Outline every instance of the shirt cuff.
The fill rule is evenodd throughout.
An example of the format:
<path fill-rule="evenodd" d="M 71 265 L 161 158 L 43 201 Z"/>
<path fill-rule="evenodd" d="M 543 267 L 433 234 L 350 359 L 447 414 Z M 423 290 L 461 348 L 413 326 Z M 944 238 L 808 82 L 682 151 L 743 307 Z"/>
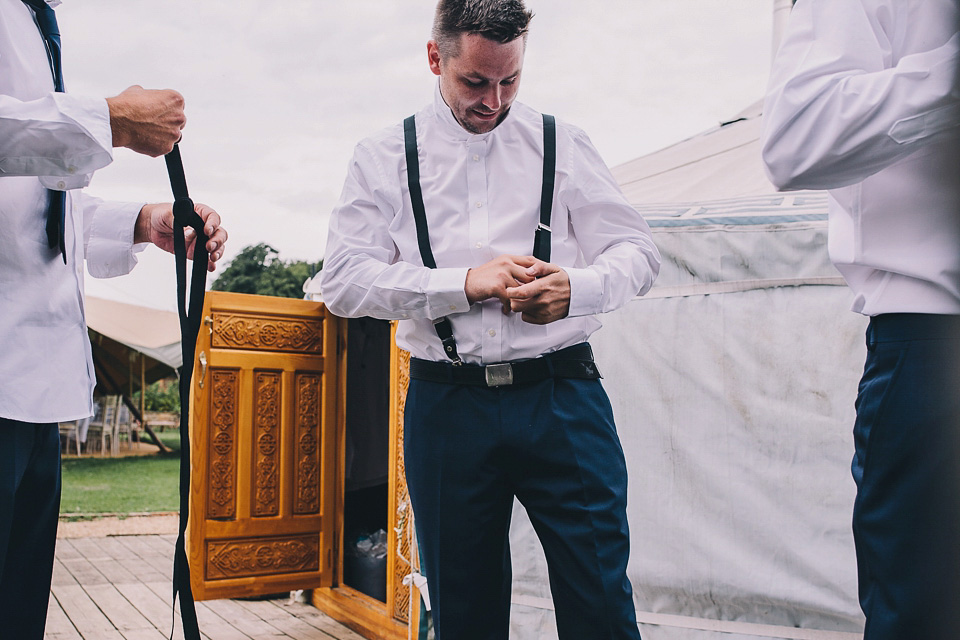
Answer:
<path fill-rule="evenodd" d="M 129 273 L 138 262 L 136 254 L 142 252 L 148 243 L 133 244 L 135 222 L 144 203 L 105 202 L 98 206 L 92 222 L 90 236 L 86 249 L 87 270 L 92 276 L 98 278 L 113 277 Z"/>
<path fill-rule="evenodd" d="M 601 302 L 603 290 L 602 282 L 599 274 L 590 268 L 563 268 L 568 276 L 570 284 L 570 300 L 568 316 L 573 317 L 592 315 L 598 313 L 601 308 Z"/>
<path fill-rule="evenodd" d="M 456 313 L 466 313 L 470 307 L 464 289 L 468 268 L 444 268 L 430 270 L 427 282 L 427 297 L 429 318 L 434 319 L 444 317 Z"/>

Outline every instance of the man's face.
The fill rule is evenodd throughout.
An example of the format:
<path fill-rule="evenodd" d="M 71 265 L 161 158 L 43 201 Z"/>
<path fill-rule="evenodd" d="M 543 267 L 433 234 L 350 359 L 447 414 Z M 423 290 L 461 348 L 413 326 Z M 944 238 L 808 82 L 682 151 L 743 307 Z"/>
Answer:
<path fill-rule="evenodd" d="M 504 44 L 493 41 L 477 34 L 461 34 L 459 56 L 442 59 L 435 41 L 428 42 L 428 56 L 431 70 L 440 77 L 441 94 L 457 120 L 464 129 L 475 134 L 486 133 L 495 128 L 506 116 L 518 90 L 524 55 L 524 41 L 522 37 Z"/>

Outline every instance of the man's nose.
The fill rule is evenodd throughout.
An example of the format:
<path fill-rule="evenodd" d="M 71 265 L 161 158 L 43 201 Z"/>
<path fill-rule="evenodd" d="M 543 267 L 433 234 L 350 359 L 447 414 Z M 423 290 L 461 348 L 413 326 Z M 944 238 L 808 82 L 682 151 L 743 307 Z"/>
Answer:
<path fill-rule="evenodd" d="M 483 105 L 490 111 L 497 111 L 501 107 L 502 95 L 501 96 L 502 88 L 498 83 L 490 85 L 490 88 L 486 91 L 482 100 Z"/>

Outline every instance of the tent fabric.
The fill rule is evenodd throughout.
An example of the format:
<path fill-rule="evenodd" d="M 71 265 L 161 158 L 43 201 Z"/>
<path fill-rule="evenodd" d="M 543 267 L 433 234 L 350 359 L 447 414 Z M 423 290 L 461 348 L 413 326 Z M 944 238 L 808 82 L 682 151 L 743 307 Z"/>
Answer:
<path fill-rule="evenodd" d="M 176 313 L 88 296 L 85 301 L 85 314 L 97 378 L 97 389 L 100 394 L 132 393 L 133 389 L 140 386 L 142 365 L 144 382 L 148 384 L 175 374 L 182 361 L 180 347 L 179 318 Z"/>
<path fill-rule="evenodd" d="M 85 301 L 85 312 L 88 329 L 94 333 L 102 335 L 135 351 L 142 353 L 174 370 L 181 366 L 180 337 L 179 317 L 177 313 L 88 296 Z"/>
<path fill-rule="evenodd" d="M 827 198 L 824 192 L 777 193 L 765 178 L 759 152 L 760 111 L 754 106 L 732 122 L 613 170 L 632 204 L 646 217 L 663 257 L 661 274 L 651 292 L 603 318 L 604 326 L 591 340 L 613 406 L 629 472 L 628 512 L 632 550 L 628 569 L 644 640 L 745 640 L 768 639 L 851 640 L 862 636 L 863 618 L 858 606 L 855 555 L 850 524 L 855 487 L 850 474 L 855 397 L 865 355 L 864 336 L 866 319 L 849 311 L 851 296 L 826 255 Z M 546 565 L 535 534 L 521 507 L 516 509 L 511 532 L 514 568 L 512 639 L 556 638 Z"/>

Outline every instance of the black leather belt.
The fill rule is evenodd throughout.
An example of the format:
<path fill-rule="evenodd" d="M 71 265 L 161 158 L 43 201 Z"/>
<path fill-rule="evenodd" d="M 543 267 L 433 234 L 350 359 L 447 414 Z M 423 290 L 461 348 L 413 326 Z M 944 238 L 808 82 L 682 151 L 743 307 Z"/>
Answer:
<path fill-rule="evenodd" d="M 595 364 L 591 346 L 584 342 L 533 359 L 488 365 L 465 364 L 455 365 L 449 362 L 438 362 L 412 357 L 410 361 L 410 375 L 413 379 L 452 384 L 489 387 L 530 384 L 553 378 L 599 379 L 601 376 Z"/>

